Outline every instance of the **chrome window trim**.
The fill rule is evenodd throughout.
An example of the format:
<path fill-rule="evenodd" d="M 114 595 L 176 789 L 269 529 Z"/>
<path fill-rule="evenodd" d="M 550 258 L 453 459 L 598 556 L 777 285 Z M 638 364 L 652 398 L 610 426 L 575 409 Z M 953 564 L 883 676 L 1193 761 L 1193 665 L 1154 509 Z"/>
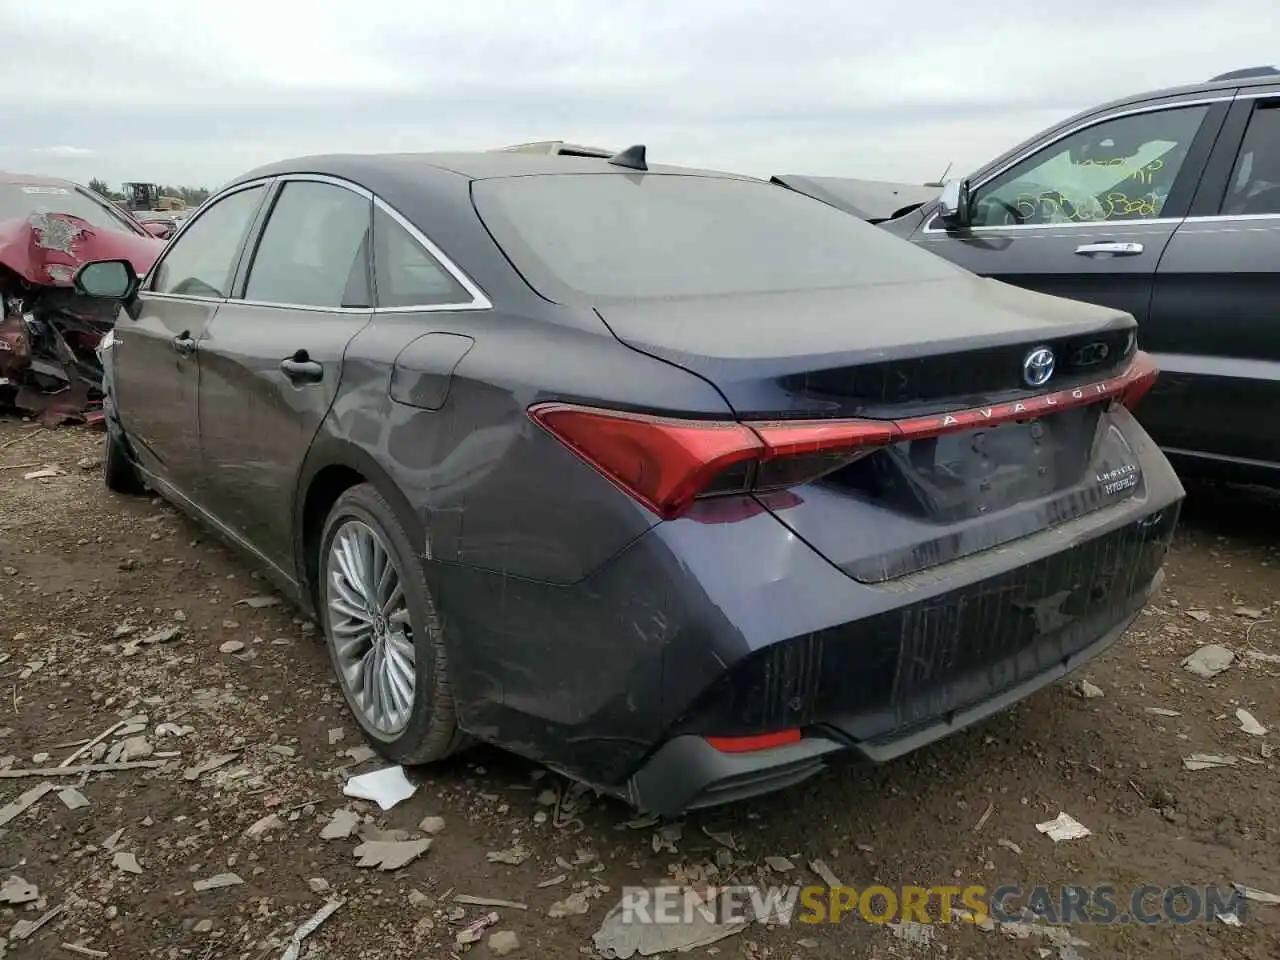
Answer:
<path fill-rule="evenodd" d="M 1250 222 L 1280 219 L 1280 213 L 1265 213 L 1261 214 L 1227 215 L 1207 215 L 1187 219 L 1196 223 L 1217 223 L 1240 222 Z"/>
<path fill-rule="evenodd" d="M 194 224 L 217 202 L 243 191 L 267 185 L 272 178 L 266 177 L 236 185 L 209 198 L 189 217 L 182 224 L 171 238 L 165 243 L 165 248 L 142 279 L 138 290 L 139 294 L 144 293 L 167 299 L 188 300 L 199 302 L 221 302 L 227 298 L 213 298 L 171 294 L 153 290 L 148 287 L 154 280 L 162 263 L 171 253 L 177 243 Z"/>
<path fill-rule="evenodd" d="M 1053 139 L 1028 149 L 986 176 L 970 188 L 971 195 L 976 195 L 981 188 L 1028 158 L 1081 131 L 1117 119 L 1158 111 L 1233 101 L 1237 99 L 1250 99 L 1267 96 L 1275 97 L 1280 94 L 1273 92 L 1222 96 L 1144 105 L 1123 109 L 1076 124 Z M 1066 224 L 1034 224 L 969 227 L 967 233 L 977 234 L 981 231 L 1027 230 L 1042 229 L 1046 227 L 1079 227 L 1121 222 L 1128 224 L 1147 223 L 1179 223 L 1184 218 L 1153 218 L 1139 221 L 1094 221 Z M 939 217 L 935 212 L 928 221 L 921 233 L 937 235 L 946 234 L 950 231 L 934 227 Z"/>
<path fill-rule="evenodd" d="M 138 291 L 149 298 L 210 303 L 237 304 L 258 308 L 345 314 L 393 314 L 492 310 L 492 302 L 481 288 L 437 245 L 402 214 L 383 199 L 359 184 L 331 175 L 298 172 L 270 175 L 237 184 L 210 198 L 202 207 L 209 206 L 240 191 L 277 182 L 285 183 L 295 181 L 325 183 L 349 190 L 369 200 L 406 231 L 419 246 L 448 272 L 470 296 L 470 300 L 461 302 L 384 307 L 324 307 L 313 305 L 258 301 L 241 298 L 212 298 L 167 294 L 145 289 Z M 199 217 L 192 216 L 168 243 L 172 247 Z M 162 261 L 162 256 L 152 270 Z"/>

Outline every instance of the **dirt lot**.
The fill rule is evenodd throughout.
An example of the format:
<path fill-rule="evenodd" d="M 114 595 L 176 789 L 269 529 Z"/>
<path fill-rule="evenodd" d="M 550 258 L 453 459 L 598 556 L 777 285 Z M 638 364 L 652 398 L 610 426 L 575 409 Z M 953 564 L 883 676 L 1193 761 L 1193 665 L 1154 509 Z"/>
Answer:
<path fill-rule="evenodd" d="M 492 957 L 503 938 L 459 947 L 457 932 L 491 911 L 519 940 L 512 957 L 592 956 L 592 934 L 625 885 L 705 877 L 742 883 L 817 883 L 807 864 L 819 858 L 847 885 L 1112 884 L 1122 902 L 1141 884 L 1246 885 L 1280 894 L 1280 759 L 1270 753 L 1278 735 L 1244 733 L 1235 711 L 1243 707 L 1265 726 L 1280 725 L 1280 602 L 1280 500 L 1252 491 L 1193 487 L 1164 590 L 1118 647 L 1086 671 L 964 735 L 879 770 L 849 765 L 785 794 L 687 818 L 680 826 L 636 825 L 619 803 L 569 793 L 556 777 L 492 749 L 477 748 L 438 768 L 411 772 L 417 793 L 388 812 L 342 796 L 347 777 L 380 766 L 363 757 L 314 630 L 285 605 L 244 604 L 271 594 L 250 567 L 162 503 L 107 494 L 95 469 L 100 435 L 81 429 L 47 430 L 0 421 L 0 806 L 50 785 L 24 812 L 0 811 L 0 879 L 13 903 L 0 903 L 0 933 L 10 957 L 279 958 L 295 928 L 334 897 L 344 903 L 304 944 L 304 958 Z M 1251 903 L 1243 921 L 1073 926 L 1074 945 L 1041 929 L 952 923 L 931 928 L 931 942 L 917 942 L 919 931 L 846 919 L 838 925 L 753 926 L 688 955 L 779 960 L 795 957 L 1280 957 L 1280 907 Z M 424 817 L 444 819 L 428 851 L 398 870 L 361 869 L 353 852 L 361 842 L 426 837 Z M 57 766 L 120 721 L 127 721 L 70 764 L 142 761 L 151 765 L 46 777 L 14 776 L 16 770 Z M 1215 641 L 1238 654 L 1226 672 L 1205 680 L 1180 667 L 1180 659 Z M 1087 838 L 1055 843 L 1034 826 L 1065 811 L 1091 829 Z M 325 826 L 343 809 L 363 817 L 350 838 L 322 839 Z M 1234 765 L 1188 771 L 1183 759 L 1195 753 L 1234 756 Z M 527 907 L 460 905 L 457 894 L 511 900 Z M 530 855 L 515 865 L 489 857 L 520 844 Z M 241 881 L 203 892 L 194 884 L 226 873 Z M 25 477 L 48 463 L 66 472 L 43 480 Z M 796 869 L 780 875 L 765 860 L 789 857 Z M 171 639 L 143 643 L 170 627 Z"/>

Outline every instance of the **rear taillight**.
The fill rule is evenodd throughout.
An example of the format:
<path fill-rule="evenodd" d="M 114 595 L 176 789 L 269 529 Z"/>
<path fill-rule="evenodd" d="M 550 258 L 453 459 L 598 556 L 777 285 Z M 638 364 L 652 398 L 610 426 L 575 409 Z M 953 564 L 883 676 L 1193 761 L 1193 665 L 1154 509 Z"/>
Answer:
<path fill-rule="evenodd" d="M 901 420 L 712 421 L 669 418 L 560 403 L 539 403 L 528 410 L 532 419 L 635 499 L 665 519 L 680 517 L 698 497 L 767 492 L 812 482 L 888 444 L 1034 418 L 1078 406 L 1114 398 L 1130 407 L 1153 386 L 1158 370 L 1148 355 L 1139 352 L 1122 374 L 1108 380 L 992 406 Z"/>
<path fill-rule="evenodd" d="M 1159 368 L 1149 354 L 1139 352 L 1121 377 L 1125 382 L 1118 391 L 1118 399 L 1123 405 L 1131 410 L 1135 408 L 1139 400 L 1153 388 L 1158 379 Z"/>

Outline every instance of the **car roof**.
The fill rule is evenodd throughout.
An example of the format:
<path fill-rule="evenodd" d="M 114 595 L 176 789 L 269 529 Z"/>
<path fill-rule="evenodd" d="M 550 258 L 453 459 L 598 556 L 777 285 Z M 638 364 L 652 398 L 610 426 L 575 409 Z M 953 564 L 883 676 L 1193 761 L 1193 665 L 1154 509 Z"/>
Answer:
<path fill-rule="evenodd" d="M 1233 78 L 1227 73 L 1204 82 L 1167 87 L 1124 96 L 1104 103 L 1091 106 L 1083 113 L 1092 113 L 1145 101 L 1199 94 L 1225 92 L 1280 83 L 1280 72 L 1274 73 L 1261 73 Z M 1250 73 L 1253 71 L 1240 71 Z M 1253 68 L 1259 70 L 1265 68 Z"/>
<path fill-rule="evenodd" d="M 363 184 L 393 178 L 401 182 L 418 178 L 427 180 L 450 174 L 473 180 L 526 176 L 591 173 L 598 174 L 636 175 L 639 171 L 609 163 L 606 159 L 536 151 L 498 151 L 316 155 L 282 160 L 245 173 L 231 183 L 239 183 L 272 176 L 309 173 L 332 175 Z M 760 179 L 727 172 L 672 165 L 651 165 L 646 172 L 661 174 L 680 174 L 748 180 Z"/>

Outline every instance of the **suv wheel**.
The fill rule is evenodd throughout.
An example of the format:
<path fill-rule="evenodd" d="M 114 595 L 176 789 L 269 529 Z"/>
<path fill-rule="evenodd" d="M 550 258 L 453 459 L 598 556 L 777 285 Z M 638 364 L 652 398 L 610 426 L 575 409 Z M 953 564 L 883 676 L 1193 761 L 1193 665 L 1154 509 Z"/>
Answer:
<path fill-rule="evenodd" d="M 440 621 L 426 581 L 425 570 L 406 532 L 383 497 L 369 484 L 360 484 L 342 494 L 326 519 L 319 558 L 319 611 L 333 664 L 345 699 L 364 735 L 384 757 L 400 764 L 420 764 L 442 759 L 460 747 L 465 739 L 457 727 Z"/>

